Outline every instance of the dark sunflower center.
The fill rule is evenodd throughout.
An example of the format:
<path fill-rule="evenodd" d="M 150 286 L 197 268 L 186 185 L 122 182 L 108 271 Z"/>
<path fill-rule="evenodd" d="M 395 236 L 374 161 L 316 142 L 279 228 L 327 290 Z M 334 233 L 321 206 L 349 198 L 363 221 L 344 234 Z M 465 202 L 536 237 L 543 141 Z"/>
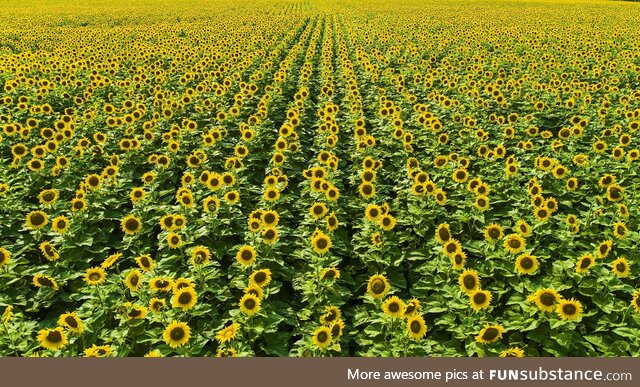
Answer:
<path fill-rule="evenodd" d="M 482 304 L 485 302 L 487 298 L 485 294 L 483 293 L 478 293 L 474 295 L 473 299 L 476 304 Z"/>
<path fill-rule="evenodd" d="M 447 252 L 452 253 L 456 252 L 457 251 L 457 247 L 454 243 L 451 243 L 447 244 Z"/>
<path fill-rule="evenodd" d="M 178 301 L 179 303 L 184 305 L 189 304 L 192 300 L 192 296 L 190 293 L 186 292 L 184 292 L 178 297 Z"/>
<path fill-rule="evenodd" d="M 524 257 L 520 262 L 520 266 L 524 269 L 527 270 L 531 269 L 534 265 L 534 263 L 532 259 L 528 257 Z"/>
<path fill-rule="evenodd" d="M 369 213 L 372 218 L 376 218 L 379 214 L 379 211 L 378 210 L 374 208 L 369 211 Z"/>
<path fill-rule="evenodd" d="M 616 264 L 616 270 L 621 273 L 625 272 L 626 269 L 626 265 L 624 263 L 620 262 Z"/>
<path fill-rule="evenodd" d="M 384 292 L 386 288 L 386 286 L 385 282 L 381 279 L 375 279 L 372 284 L 371 288 L 372 288 L 373 293 L 378 294 L 380 294 Z"/>
<path fill-rule="evenodd" d="M 391 219 L 386 217 L 384 219 L 383 217 L 382 224 L 385 226 L 389 226 L 391 223 Z"/>
<path fill-rule="evenodd" d="M 466 289 L 472 289 L 476 287 L 476 281 L 475 277 L 471 275 L 464 276 L 463 283 Z"/>
<path fill-rule="evenodd" d="M 580 266 L 581 267 L 579 268 L 584 269 L 588 268 L 591 264 L 591 259 L 589 258 L 585 258 L 581 261 Z"/>
<path fill-rule="evenodd" d="M 315 206 L 313 210 L 314 214 L 318 215 L 322 214 L 323 210 L 324 209 L 320 206 Z"/>
<path fill-rule="evenodd" d="M 577 310 L 576 306 L 572 304 L 566 304 L 562 307 L 563 313 L 570 316 L 576 314 Z"/>
<path fill-rule="evenodd" d="M 76 319 L 72 316 L 68 316 L 64 318 L 67 325 L 73 328 L 77 328 L 78 327 L 78 323 Z"/>
<path fill-rule="evenodd" d="M 328 241 L 324 238 L 319 238 L 316 243 L 316 246 L 320 249 L 325 249 L 328 245 Z"/>
<path fill-rule="evenodd" d="M 169 282 L 165 280 L 159 280 L 157 281 L 156 282 L 156 286 L 159 288 L 164 288 L 168 286 L 169 284 Z"/>
<path fill-rule="evenodd" d="M 519 240 L 515 239 L 511 239 L 510 241 L 509 239 L 509 245 L 510 247 L 515 249 L 520 248 L 521 244 Z"/>
<path fill-rule="evenodd" d="M 134 219 L 129 219 L 125 222 L 125 226 L 127 230 L 137 230 L 137 229 L 139 225 L 138 221 Z"/>
<path fill-rule="evenodd" d="M 265 281 L 267 278 L 267 277 L 266 273 L 262 272 L 258 272 L 254 277 L 254 279 L 257 283 L 261 283 Z"/>
<path fill-rule="evenodd" d="M 422 328 L 420 322 L 418 321 L 412 321 L 410 325 L 410 327 L 411 331 L 415 334 L 418 334 Z"/>
<path fill-rule="evenodd" d="M 256 303 L 254 299 L 250 298 L 248 298 L 244 303 L 245 308 L 249 309 L 247 310 L 252 310 L 256 307 Z"/>
<path fill-rule="evenodd" d="M 397 313 L 400 309 L 400 307 L 398 303 L 396 302 L 391 302 L 388 307 L 389 311 L 393 313 Z"/>
<path fill-rule="evenodd" d="M 53 286 L 53 283 L 49 278 L 41 277 L 38 280 L 38 281 L 40 285 L 49 287 Z"/>
<path fill-rule="evenodd" d="M 331 269 L 326 272 L 324 276 L 326 278 L 334 278 L 336 274 L 335 270 Z"/>
<path fill-rule="evenodd" d="M 66 222 L 63 220 L 59 220 L 57 223 L 57 227 L 60 229 L 62 229 L 66 227 Z"/>
<path fill-rule="evenodd" d="M 185 334 L 185 332 L 182 327 L 177 327 L 173 329 L 172 329 L 170 333 L 170 336 L 172 340 L 177 341 L 181 340 L 184 338 Z"/>
<path fill-rule="evenodd" d="M 245 250 L 241 253 L 241 257 L 244 261 L 248 261 L 252 259 L 253 258 L 253 254 L 249 250 Z"/>
<path fill-rule="evenodd" d="M 92 273 L 89 275 L 89 279 L 92 281 L 98 281 L 101 277 L 102 276 L 98 273 Z"/>
<path fill-rule="evenodd" d="M 555 295 L 554 294 L 549 292 L 545 292 L 540 295 L 540 301 L 543 305 L 547 306 L 551 306 L 555 303 L 556 299 Z"/>
<path fill-rule="evenodd" d="M 52 343 L 58 343 L 62 341 L 62 336 L 60 332 L 56 330 L 53 330 L 48 333 L 46 340 Z"/>
<path fill-rule="evenodd" d="M 275 231 L 270 229 L 266 231 L 265 236 L 267 239 L 271 239 L 275 238 Z"/>
<path fill-rule="evenodd" d="M 492 228 L 489 230 L 489 234 L 491 238 L 495 239 L 499 238 L 500 232 L 497 228 Z"/>
<path fill-rule="evenodd" d="M 264 219 L 265 223 L 270 224 L 274 222 L 275 222 L 275 215 L 268 213 L 269 214 L 265 214 Z"/>
<path fill-rule="evenodd" d="M 492 327 L 488 327 L 490 328 L 487 328 L 482 336 L 483 339 L 489 341 L 496 339 L 498 337 L 499 333 L 498 329 Z"/>
<path fill-rule="evenodd" d="M 49 202 L 53 200 L 55 196 L 54 195 L 54 194 L 50 192 L 46 192 L 43 196 L 44 201 Z"/>
<path fill-rule="evenodd" d="M 446 241 L 450 238 L 450 234 L 448 229 L 444 228 L 441 228 L 439 231 L 439 236 L 442 240 Z"/>
<path fill-rule="evenodd" d="M 171 239 L 171 241 L 173 245 L 177 245 L 180 241 L 180 238 L 177 236 L 173 236 Z"/>
<path fill-rule="evenodd" d="M 44 223 L 44 217 L 42 214 L 38 213 L 31 215 L 31 223 L 35 225 L 39 225 L 43 223 Z"/>
<path fill-rule="evenodd" d="M 370 185 L 366 185 L 364 186 L 363 187 L 363 192 L 368 195 L 369 193 L 370 195 L 372 191 L 372 187 Z"/>
<path fill-rule="evenodd" d="M 324 343 L 328 340 L 329 336 L 328 335 L 325 331 L 322 331 L 317 334 L 317 339 L 320 343 Z"/>
<path fill-rule="evenodd" d="M 141 310 L 135 308 L 129 312 L 128 315 L 130 317 L 135 318 L 141 315 Z"/>

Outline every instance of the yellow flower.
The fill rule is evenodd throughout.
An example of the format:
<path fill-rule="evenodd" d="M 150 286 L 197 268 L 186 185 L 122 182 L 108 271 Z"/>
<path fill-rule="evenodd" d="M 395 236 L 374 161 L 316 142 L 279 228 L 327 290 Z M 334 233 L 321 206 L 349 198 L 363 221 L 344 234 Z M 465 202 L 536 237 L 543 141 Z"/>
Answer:
<path fill-rule="evenodd" d="M 215 337 L 218 342 L 222 344 L 223 343 L 228 342 L 234 339 L 237 335 L 239 331 L 240 325 L 235 322 L 230 325 L 222 329 L 217 332 Z"/>
<path fill-rule="evenodd" d="M 54 329 L 46 329 L 40 330 L 38 336 L 38 340 L 43 348 L 50 350 L 58 350 L 64 348 L 68 344 L 68 340 L 66 335 L 64 331 L 61 327 L 58 327 Z"/>

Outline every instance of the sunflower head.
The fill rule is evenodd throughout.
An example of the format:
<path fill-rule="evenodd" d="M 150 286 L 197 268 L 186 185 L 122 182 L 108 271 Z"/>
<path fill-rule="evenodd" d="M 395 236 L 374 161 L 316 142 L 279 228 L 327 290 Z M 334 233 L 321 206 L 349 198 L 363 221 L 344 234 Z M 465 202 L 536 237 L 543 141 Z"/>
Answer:
<path fill-rule="evenodd" d="M 68 340 L 63 328 L 59 327 L 53 329 L 44 329 L 39 332 L 38 336 L 38 340 L 43 348 L 50 350 L 58 350 L 64 348 L 68 344 Z"/>
<path fill-rule="evenodd" d="M 403 316 L 406 306 L 402 300 L 395 296 L 392 296 L 383 302 L 382 307 L 383 312 L 388 316 L 394 318 L 398 318 Z"/>
<path fill-rule="evenodd" d="M 502 336 L 504 329 L 501 325 L 496 324 L 492 325 L 487 324 L 480 332 L 475 338 L 476 342 L 488 344 L 493 343 L 499 340 Z"/>
<path fill-rule="evenodd" d="M 92 267 L 86 271 L 84 276 L 84 280 L 88 285 L 95 286 L 103 284 L 106 280 L 107 275 L 104 269 L 100 267 Z"/>
<path fill-rule="evenodd" d="M 384 275 L 376 274 L 369 278 L 367 288 L 367 292 L 373 297 L 377 299 L 384 298 L 386 294 L 390 291 L 390 285 L 388 281 Z"/>
<path fill-rule="evenodd" d="M 323 326 L 316 329 L 313 334 L 312 339 L 315 346 L 321 349 L 325 349 L 328 348 L 332 340 L 332 336 L 331 329 L 327 327 Z"/>
<path fill-rule="evenodd" d="M 576 300 L 572 298 L 573 299 L 564 299 L 560 300 L 556 308 L 556 312 L 561 319 L 571 321 L 577 320 L 581 317 L 583 308 L 581 302 Z"/>
<path fill-rule="evenodd" d="M 465 270 L 459 277 L 459 285 L 461 290 L 466 293 L 470 294 L 480 287 L 479 279 L 478 274 L 475 270 Z"/>
<path fill-rule="evenodd" d="M 415 340 L 419 340 L 423 338 L 427 331 L 427 326 L 422 316 L 416 314 L 408 318 L 406 327 L 407 329 L 407 334 L 410 338 Z"/>
<path fill-rule="evenodd" d="M 243 297 L 240 300 L 239 304 L 241 312 L 249 316 L 255 315 L 260 311 L 261 305 L 261 299 L 252 293 L 245 293 Z"/>
<path fill-rule="evenodd" d="M 191 331 L 189 326 L 185 323 L 174 320 L 168 325 L 163 334 L 163 338 L 165 342 L 169 346 L 174 349 L 181 346 L 185 344 L 189 341 L 191 335 Z"/>

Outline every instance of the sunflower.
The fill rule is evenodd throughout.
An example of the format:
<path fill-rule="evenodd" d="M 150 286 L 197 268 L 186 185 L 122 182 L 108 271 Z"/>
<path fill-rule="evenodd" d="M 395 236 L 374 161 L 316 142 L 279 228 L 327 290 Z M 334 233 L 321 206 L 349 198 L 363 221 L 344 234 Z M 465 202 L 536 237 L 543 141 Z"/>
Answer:
<path fill-rule="evenodd" d="M 332 339 L 332 335 L 331 330 L 327 327 L 323 326 L 316 329 L 313 334 L 312 339 L 315 346 L 321 349 L 326 349 L 330 344 Z"/>
<path fill-rule="evenodd" d="M 590 268 L 594 266 L 595 262 L 595 257 L 591 254 L 584 254 L 579 257 L 578 258 L 575 267 L 575 271 L 578 273 L 582 273 L 587 272 Z"/>
<path fill-rule="evenodd" d="M 448 257 L 452 257 L 457 253 L 461 251 L 462 251 L 462 247 L 459 241 L 455 239 L 452 238 L 443 245 L 442 250 L 444 254 Z"/>
<path fill-rule="evenodd" d="M 484 211 L 488 209 L 490 205 L 489 199 L 487 196 L 483 195 L 478 195 L 475 200 L 475 207 L 480 210 Z"/>
<path fill-rule="evenodd" d="M 48 221 L 48 216 L 42 211 L 32 211 L 27 215 L 26 219 L 27 227 L 34 230 L 41 229 L 47 225 Z"/>
<path fill-rule="evenodd" d="M 215 338 L 220 344 L 228 342 L 234 339 L 237 335 L 239 331 L 240 324 L 234 322 L 226 327 L 216 332 Z"/>
<path fill-rule="evenodd" d="M 405 305 L 405 308 L 403 313 L 404 317 L 408 317 L 414 315 L 420 310 L 421 306 L 419 299 L 413 298 Z"/>
<path fill-rule="evenodd" d="M 467 254 L 463 251 L 459 251 L 450 256 L 449 258 L 451 262 L 453 270 L 461 270 L 464 268 L 466 261 L 467 258 Z"/>
<path fill-rule="evenodd" d="M 396 219 L 392 216 L 388 214 L 383 214 L 378 220 L 378 224 L 381 229 L 385 231 L 389 231 L 393 229 L 395 227 L 396 223 Z"/>
<path fill-rule="evenodd" d="M 11 254 L 8 250 L 4 248 L 0 248 L 0 268 L 1 268 L 6 265 L 11 261 Z"/>
<path fill-rule="evenodd" d="M 162 299 L 158 299 L 160 298 L 153 297 L 149 302 L 149 309 L 150 309 L 154 312 L 159 312 L 163 309 L 165 305 L 165 301 Z"/>
<path fill-rule="evenodd" d="M 267 244 L 268 245 L 272 245 L 276 243 L 279 237 L 279 233 L 277 229 L 274 227 L 265 227 L 262 232 L 263 239 L 263 243 Z"/>
<path fill-rule="evenodd" d="M 366 207 L 365 212 L 365 216 L 367 220 L 373 222 L 377 221 L 381 214 L 382 214 L 382 210 L 380 206 L 375 204 L 370 204 Z"/>
<path fill-rule="evenodd" d="M 124 312 L 127 316 L 127 320 L 139 319 L 143 319 L 147 316 L 148 308 L 133 304 L 131 302 L 127 302 L 123 304 L 125 309 Z"/>
<path fill-rule="evenodd" d="M 58 290 L 58 287 L 59 289 L 57 282 L 51 277 L 46 275 L 36 274 L 33 278 L 32 283 L 39 288 L 44 287 L 53 288 L 51 289 Z"/>
<path fill-rule="evenodd" d="M 640 290 L 636 290 L 634 294 L 631 302 L 631 306 L 636 310 L 636 312 L 640 313 Z"/>
<path fill-rule="evenodd" d="M 78 198 L 77 197 L 71 200 L 71 210 L 74 212 L 78 212 L 83 210 L 86 209 L 87 205 L 86 201 L 84 199 Z"/>
<path fill-rule="evenodd" d="M 383 298 L 390 290 L 390 285 L 387 279 L 384 275 L 376 274 L 369 278 L 367 288 L 367 292 L 373 297 L 377 299 Z"/>
<path fill-rule="evenodd" d="M 237 190 L 233 190 L 228 192 L 224 195 L 224 197 L 225 201 L 231 206 L 235 205 L 240 199 L 240 194 Z"/>
<path fill-rule="evenodd" d="M 142 226 L 142 222 L 138 217 L 131 215 L 127 215 L 121 222 L 121 228 L 123 232 L 129 235 L 133 235 L 137 233 L 141 230 Z"/>
<path fill-rule="evenodd" d="M 243 297 L 240 300 L 239 304 L 241 312 L 249 316 L 254 315 L 260 311 L 261 305 L 261 299 L 251 293 L 245 293 Z"/>
<path fill-rule="evenodd" d="M 151 256 L 147 254 L 143 254 L 138 257 L 135 258 L 135 260 L 140 269 L 146 272 L 151 272 L 155 266 L 155 263 Z"/>
<path fill-rule="evenodd" d="M 532 227 L 525 221 L 521 219 L 516 223 L 516 230 L 519 235 L 525 238 L 526 238 L 531 235 L 532 231 Z"/>
<path fill-rule="evenodd" d="M 124 284 L 128 287 L 131 292 L 135 292 L 139 290 L 142 286 L 142 275 L 139 270 L 134 269 L 129 272 L 129 273 L 125 278 Z"/>
<path fill-rule="evenodd" d="M 490 242 L 495 242 L 500 240 L 504 237 L 503 229 L 500 225 L 493 223 L 491 223 L 485 228 L 484 233 L 485 239 Z"/>
<path fill-rule="evenodd" d="M 172 307 L 181 309 L 184 311 L 191 309 L 197 302 L 197 295 L 194 289 L 190 287 L 185 287 L 174 293 L 172 300 Z"/>
<path fill-rule="evenodd" d="M 546 221 L 551 215 L 551 211 L 545 206 L 540 206 L 542 207 L 537 207 L 534 211 L 534 215 L 536 219 L 540 222 Z"/>
<path fill-rule="evenodd" d="M 102 284 L 106 281 L 106 274 L 105 270 L 100 267 L 94 267 L 87 269 L 84 276 L 84 280 L 88 285 L 95 286 Z"/>
<path fill-rule="evenodd" d="M 472 308 L 477 311 L 488 308 L 490 304 L 492 297 L 491 292 L 484 290 L 477 289 L 469 293 L 469 301 Z"/>
<path fill-rule="evenodd" d="M 262 288 L 266 286 L 270 283 L 271 279 L 271 271 L 268 269 L 263 269 L 255 271 L 249 276 L 249 282 L 250 284 L 254 284 Z"/>
<path fill-rule="evenodd" d="M 266 227 L 273 227 L 277 226 L 279 221 L 279 217 L 278 213 L 274 210 L 267 210 L 262 213 L 260 218 L 256 218 L 262 221 Z"/>
<path fill-rule="evenodd" d="M 622 200 L 623 196 L 624 190 L 620 185 L 616 184 L 613 184 L 607 187 L 607 199 L 610 201 L 614 202 L 618 202 Z"/>
<path fill-rule="evenodd" d="M 555 290 L 547 288 L 541 288 L 536 291 L 533 295 L 528 298 L 528 301 L 533 301 L 539 309 L 544 311 L 551 312 L 555 311 L 556 305 L 562 298 Z"/>
<path fill-rule="evenodd" d="M 392 296 L 383 302 L 382 309 L 387 316 L 394 318 L 398 318 L 402 317 L 406 306 L 402 300 L 395 296 Z"/>
<path fill-rule="evenodd" d="M 334 211 L 330 215 L 325 218 L 327 230 L 330 231 L 336 231 L 339 226 L 339 221 Z"/>
<path fill-rule="evenodd" d="M 158 358 L 163 357 L 163 356 L 159 350 L 155 349 L 148 352 L 144 355 L 144 357 L 149 358 Z"/>
<path fill-rule="evenodd" d="M 39 195 L 38 196 L 39 202 L 43 205 L 51 205 L 55 204 L 59 197 L 59 193 L 58 190 L 54 189 L 48 189 L 41 191 Z"/>
<path fill-rule="evenodd" d="M 319 229 L 311 239 L 311 245 L 314 251 L 318 254 L 323 254 L 327 253 L 332 246 L 332 242 L 329 236 L 328 236 L 321 231 Z"/>
<path fill-rule="evenodd" d="M 620 221 L 618 221 L 614 223 L 613 228 L 613 232 L 614 236 L 618 239 L 624 239 L 627 237 L 628 233 L 628 229 L 625 223 Z"/>
<path fill-rule="evenodd" d="M 172 290 L 173 286 L 173 280 L 169 278 L 159 277 L 155 277 L 157 278 L 152 278 L 149 282 L 151 290 L 155 292 L 168 292 Z"/>
<path fill-rule="evenodd" d="M 362 197 L 365 198 L 371 198 L 375 196 L 375 187 L 373 184 L 364 182 L 366 183 L 364 183 L 360 184 L 359 188 L 359 192 Z"/>
<path fill-rule="evenodd" d="M 506 250 L 512 254 L 516 254 L 522 252 L 525 248 L 525 241 L 520 235 L 516 234 L 509 234 L 505 239 L 503 245 Z"/>
<path fill-rule="evenodd" d="M 310 207 L 309 211 L 313 218 L 317 220 L 322 218 L 326 214 L 328 210 L 325 204 L 316 202 Z"/>
<path fill-rule="evenodd" d="M 440 223 L 437 227 L 435 231 L 435 235 L 436 239 L 440 244 L 444 244 L 450 240 L 452 239 L 452 237 L 449 224 L 445 223 Z"/>
<path fill-rule="evenodd" d="M 173 320 L 165 330 L 163 334 L 163 338 L 165 342 L 169 346 L 174 349 L 181 346 L 185 344 L 189 341 L 191 335 L 191 331 L 189 327 L 186 323 Z"/>
<path fill-rule="evenodd" d="M 460 289 L 464 292 L 469 294 L 476 290 L 480 288 L 478 272 L 474 270 L 465 270 L 459 277 L 458 281 Z"/>
<path fill-rule="evenodd" d="M 322 280 L 329 279 L 333 279 L 335 280 L 340 278 L 340 272 L 337 268 L 333 267 L 329 267 L 331 268 L 326 268 L 321 271 L 320 275 L 320 279 Z"/>
<path fill-rule="evenodd" d="M 75 333 L 80 333 L 84 331 L 84 325 L 82 321 L 75 312 L 70 313 L 68 312 L 61 315 L 58 320 L 58 325 L 66 328 Z"/>
<path fill-rule="evenodd" d="M 607 240 L 600 243 L 597 248 L 596 251 L 598 258 L 605 258 L 608 256 L 612 249 L 613 243 L 611 240 Z"/>
<path fill-rule="evenodd" d="M 524 357 L 524 350 L 518 347 L 512 347 L 512 348 L 502 351 L 499 356 L 502 357 Z"/>
<path fill-rule="evenodd" d="M 485 326 L 475 338 L 476 342 L 488 344 L 493 343 L 497 341 L 502 337 L 502 333 L 504 332 L 504 328 L 500 325 L 492 325 L 486 324 Z"/>
<path fill-rule="evenodd" d="M 64 348 L 68 344 L 68 340 L 63 328 L 59 327 L 53 329 L 46 329 L 40 330 L 38 336 L 38 340 L 43 348 L 50 350 L 58 350 Z"/>
<path fill-rule="evenodd" d="M 626 258 L 622 257 L 619 257 L 611 263 L 613 273 L 619 278 L 623 278 L 627 277 L 630 273 L 630 265 Z"/>
<path fill-rule="evenodd" d="M 414 315 L 407 319 L 407 335 L 411 338 L 415 340 L 419 340 L 423 338 L 427 331 L 427 326 L 425 322 L 423 317 L 419 315 Z"/>
<path fill-rule="evenodd" d="M 521 274 L 525 274 L 530 275 L 536 272 L 538 268 L 538 262 L 537 257 L 526 253 L 520 255 L 516 258 L 515 267 L 516 271 Z"/>
<path fill-rule="evenodd" d="M 130 199 L 132 203 L 140 203 L 146 196 L 146 192 L 144 188 L 138 187 L 134 187 L 130 192 Z"/>
<path fill-rule="evenodd" d="M 338 320 L 333 323 L 330 327 L 332 338 L 337 338 L 341 337 L 344 329 L 344 323 L 342 320 Z"/>
<path fill-rule="evenodd" d="M 174 281 L 173 286 L 173 293 L 177 292 L 182 289 L 186 288 L 190 288 L 195 289 L 195 285 L 192 279 L 187 278 L 183 278 L 181 277 Z"/>
<path fill-rule="evenodd" d="M 52 262 L 58 260 L 59 258 L 59 254 L 53 245 L 48 241 L 43 241 L 39 246 L 40 251 L 42 252 L 44 256 L 47 260 Z"/>
<path fill-rule="evenodd" d="M 236 255 L 236 260 L 243 266 L 250 266 L 254 264 L 256 260 L 257 254 L 256 250 L 252 246 L 246 245 L 239 249 Z"/>
<path fill-rule="evenodd" d="M 197 246 L 192 249 L 190 253 L 193 264 L 197 266 L 202 265 L 206 265 L 210 261 L 211 255 L 209 248 L 202 246 Z"/>
<path fill-rule="evenodd" d="M 333 306 L 329 306 L 325 308 L 325 312 L 320 318 L 320 322 L 324 324 L 325 325 L 330 325 L 336 321 L 340 320 L 341 316 L 341 312 L 337 307 Z"/>
<path fill-rule="evenodd" d="M 215 356 L 220 358 L 223 357 L 236 357 L 237 355 L 237 351 L 233 348 L 219 348 Z"/>
<path fill-rule="evenodd" d="M 560 300 L 556 308 L 556 312 L 562 320 L 569 320 L 571 321 L 579 319 L 582 313 L 582 304 L 578 301 L 572 298 L 567 300 L 565 299 Z"/>

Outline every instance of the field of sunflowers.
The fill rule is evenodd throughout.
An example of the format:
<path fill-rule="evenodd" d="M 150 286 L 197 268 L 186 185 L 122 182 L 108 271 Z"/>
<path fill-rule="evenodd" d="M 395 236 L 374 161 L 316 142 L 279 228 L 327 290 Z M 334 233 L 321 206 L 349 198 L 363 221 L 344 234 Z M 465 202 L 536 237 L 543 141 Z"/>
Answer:
<path fill-rule="evenodd" d="M 614 1 L 318 0 L 53 1 L 5 0 L 0 8 L 0 356 L 640 356 L 640 259 L 639 244 L 640 166 L 640 4 Z"/>

